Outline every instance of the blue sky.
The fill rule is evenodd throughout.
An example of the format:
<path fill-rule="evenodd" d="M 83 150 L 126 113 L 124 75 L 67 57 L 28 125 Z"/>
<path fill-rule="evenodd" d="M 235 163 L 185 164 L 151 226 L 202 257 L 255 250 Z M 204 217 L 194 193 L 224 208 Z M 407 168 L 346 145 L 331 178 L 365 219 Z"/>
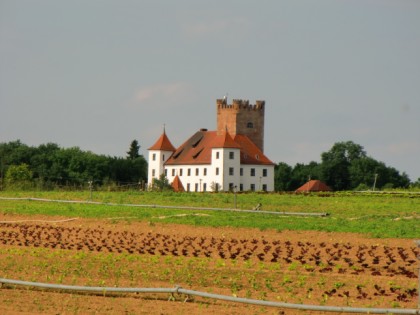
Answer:
<path fill-rule="evenodd" d="M 319 161 L 321 153 L 330 149 L 335 142 L 351 140 L 364 147 L 368 155 L 409 175 L 413 181 L 420 177 L 420 0 L 335 0 L 219 1 L 112 1 L 0 0 L 0 143 L 18 139 L 31 146 L 53 141 L 63 147 L 75 146 L 101 154 L 124 157 L 132 140 L 137 139 L 144 155 L 161 133 L 165 123 L 168 136 L 176 147 L 200 128 L 216 129 L 216 99 L 228 94 L 230 99 L 266 100 L 265 154 L 276 163 L 285 162 L 291 165 Z"/>

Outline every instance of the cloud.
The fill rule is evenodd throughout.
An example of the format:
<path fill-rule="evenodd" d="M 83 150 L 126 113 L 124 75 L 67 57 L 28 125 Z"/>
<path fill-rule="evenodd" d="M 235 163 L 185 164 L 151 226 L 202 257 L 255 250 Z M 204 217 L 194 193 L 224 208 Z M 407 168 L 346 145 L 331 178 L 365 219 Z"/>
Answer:
<path fill-rule="evenodd" d="M 183 26 L 182 30 L 184 34 L 188 37 L 193 38 L 206 38 L 210 37 L 219 36 L 222 38 L 232 39 L 232 37 L 238 38 L 243 36 L 247 33 L 248 27 L 248 22 L 245 18 L 239 17 L 231 17 L 227 18 L 223 18 L 200 21 L 187 21 Z"/>
<path fill-rule="evenodd" d="M 174 104 L 174 105 L 179 101 L 188 98 L 191 93 L 192 88 L 189 84 L 182 82 L 173 82 L 175 83 L 162 84 L 158 84 L 140 87 L 135 91 L 130 103 L 132 106 L 140 104 L 141 105 L 153 105 L 159 107 L 163 106 L 167 107 L 167 105 Z"/>

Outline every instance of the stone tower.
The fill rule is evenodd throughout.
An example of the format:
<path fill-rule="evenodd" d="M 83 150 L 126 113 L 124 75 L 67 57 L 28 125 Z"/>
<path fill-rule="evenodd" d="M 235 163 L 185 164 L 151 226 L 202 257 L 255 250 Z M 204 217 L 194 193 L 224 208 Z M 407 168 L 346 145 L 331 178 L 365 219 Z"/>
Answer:
<path fill-rule="evenodd" d="M 249 104 L 249 100 L 234 99 L 230 105 L 227 104 L 226 98 L 222 99 L 217 99 L 217 131 L 219 135 L 226 131 L 233 137 L 239 134 L 248 136 L 261 151 L 264 152 L 264 123 L 265 101 L 261 100 L 257 100 L 255 105 Z"/>

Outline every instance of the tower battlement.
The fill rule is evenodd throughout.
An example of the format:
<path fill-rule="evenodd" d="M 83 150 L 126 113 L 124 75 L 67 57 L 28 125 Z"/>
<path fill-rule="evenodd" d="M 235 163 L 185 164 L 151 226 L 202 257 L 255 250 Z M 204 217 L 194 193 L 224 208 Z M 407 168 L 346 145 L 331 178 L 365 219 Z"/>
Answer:
<path fill-rule="evenodd" d="M 260 149 L 263 153 L 264 133 L 264 124 L 265 104 L 265 100 L 257 100 L 254 104 L 250 104 L 249 100 L 237 99 L 232 99 L 232 104 L 228 104 L 226 98 L 216 100 L 217 114 L 217 130 L 220 135 L 227 130 L 232 136 L 239 134 L 247 135 Z"/>
<path fill-rule="evenodd" d="M 255 104 L 250 104 L 249 100 L 238 99 L 234 99 L 232 100 L 232 104 L 227 104 L 227 100 L 225 99 L 217 99 L 216 103 L 218 109 L 227 109 L 242 110 L 240 109 L 249 110 L 262 110 L 263 112 L 265 105 L 265 101 L 263 100 L 257 100 Z"/>

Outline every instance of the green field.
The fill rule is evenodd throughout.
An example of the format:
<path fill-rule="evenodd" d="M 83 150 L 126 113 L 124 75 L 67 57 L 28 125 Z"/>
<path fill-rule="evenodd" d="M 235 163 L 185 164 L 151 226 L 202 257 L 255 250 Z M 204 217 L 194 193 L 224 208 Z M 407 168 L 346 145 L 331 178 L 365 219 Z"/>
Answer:
<path fill-rule="evenodd" d="M 93 192 L 92 201 L 111 204 L 64 203 L 27 200 L 10 200 L 0 199 L 0 213 L 33 215 L 37 214 L 55 216 L 98 218 L 116 218 L 116 220 L 137 220 L 150 222 L 173 223 L 216 227 L 223 226 L 280 230 L 313 230 L 333 232 L 353 232 L 360 233 L 376 238 L 420 238 L 420 196 L 415 194 L 360 194 L 346 193 L 301 195 L 291 194 L 269 194 L 249 193 L 236 195 L 237 209 L 250 210 L 260 203 L 262 211 L 309 213 L 329 213 L 326 217 L 291 216 L 227 211 L 215 211 L 191 209 L 167 209 L 150 206 L 128 206 L 132 205 L 158 205 L 212 208 L 234 208 L 235 195 L 231 193 L 163 193 L 130 191 L 132 192 Z M 0 198 L 42 198 L 54 200 L 67 200 L 90 201 L 90 192 L 13 192 L 4 191 L 0 193 Z"/>

